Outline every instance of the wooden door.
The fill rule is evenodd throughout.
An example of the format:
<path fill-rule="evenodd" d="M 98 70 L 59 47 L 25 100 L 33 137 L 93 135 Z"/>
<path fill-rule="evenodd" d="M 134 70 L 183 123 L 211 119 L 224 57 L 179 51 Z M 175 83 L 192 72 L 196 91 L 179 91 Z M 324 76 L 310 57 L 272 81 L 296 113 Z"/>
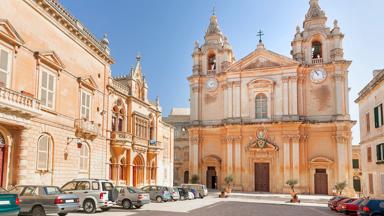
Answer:
<path fill-rule="evenodd" d="M 315 190 L 315 194 L 328 194 L 328 177 L 325 169 L 316 169 L 315 177 L 314 178 Z"/>
<path fill-rule="evenodd" d="M 268 192 L 270 191 L 269 178 L 269 163 L 255 163 L 255 191 L 260 192 Z"/>
<path fill-rule="evenodd" d="M 215 185 L 216 181 L 215 183 L 216 172 L 215 167 L 208 167 L 206 174 L 206 181 L 207 187 L 213 189 L 215 188 Z"/>
<path fill-rule="evenodd" d="M 185 171 L 184 174 L 184 183 L 188 184 L 189 182 L 189 171 Z"/>
<path fill-rule="evenodd" d="M 4 145 L 1 145 L 1 142 L 0 144 L 0 187 L 3 186 L 3 175 L 4 159 Z"/>

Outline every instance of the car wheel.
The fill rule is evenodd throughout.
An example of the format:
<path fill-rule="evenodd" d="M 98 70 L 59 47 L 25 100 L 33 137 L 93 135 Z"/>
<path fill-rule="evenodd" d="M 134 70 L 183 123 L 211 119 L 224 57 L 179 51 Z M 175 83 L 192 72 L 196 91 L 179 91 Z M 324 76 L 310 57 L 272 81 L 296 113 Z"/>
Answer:
<path fill-rule="evenodd" d="M 159 202 L 163 202 L 163 198 L 161 196 L 157 196 L 159 197 L 156 197 L 156 201 Z"/>
<path fill-rule="evenodd" d="M 32 211 L 32 216 L 46 216 L 45 212 L 43 208 L 44 207 L 38 206 L 37 206 L 33 208 Z"/>
<path fill-rule="evenodd" d="M 83 209 L 85 213 L 90 214 L 90 213 L 94 213 L 96 212 L 96 208 L 95 204 L 93 200 L 87 199 L 89 200 L 85 200 L 83 204 Z"/>
<path fill-rule="evenodd" d="M 135 205 L 136 208 L 139 209 L 143 206 L 140 205 Z"/>
<path fill-rule="evenodd" d="M 66 213 L 58 213 L 58 216 L 66 216 L 68 214 Z"/>
<path fill-rule="evenodd" d="M 132 204 L 130 200 L 126 199 L 127 200 L 123 200 L 122 205 L 124 209 L 131 209 L 132 208 Z"/>

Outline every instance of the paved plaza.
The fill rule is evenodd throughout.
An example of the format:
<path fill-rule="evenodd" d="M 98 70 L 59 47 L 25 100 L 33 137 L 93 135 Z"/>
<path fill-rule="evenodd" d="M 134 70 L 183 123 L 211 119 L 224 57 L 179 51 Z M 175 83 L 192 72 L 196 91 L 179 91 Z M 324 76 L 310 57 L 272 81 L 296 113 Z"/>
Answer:
<path fill-rule="evenodd" d="M 126 210 L 119 208 L 114 208 L 107 212 L 99 212 L 94 215 L 97 216 L 127 216 L 131 215 L 138 216 L 150 216 L 154 215 L 159 216 L 177 216 L 181 215 L 202 216 L 206 215 L 213 216 L 219 215 L 222 216 L 231 216 L 235 215 L 240 216 L 255 216 L 259 215 L 266 216 L 275 216 L 279 215 L 290 216 L 300 216 L 317 215 L 321 216 L 338 215 L 338 214 L 329 210 L 324 204 L 306 203 L 292 205 L 278 200 L 266 200 L 243 198 L 232 198 L 222 199 L 210 196 L 203 199 L 162 203 L 153 203 L 143 206 L 142 209 L 135 210 L 137 209 Z M 80 212 L 71 214 L 69 215 L 78 216 L 87 215 Z M 241 213 L 238 212 L 241 208 Z"/>

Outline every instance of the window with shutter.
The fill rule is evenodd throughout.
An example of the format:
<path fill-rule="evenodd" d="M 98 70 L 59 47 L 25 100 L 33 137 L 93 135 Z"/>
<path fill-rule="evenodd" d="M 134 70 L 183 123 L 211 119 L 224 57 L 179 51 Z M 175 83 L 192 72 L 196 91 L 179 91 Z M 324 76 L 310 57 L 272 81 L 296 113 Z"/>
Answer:
<path fill-rule="evenodd" d="M 83 118 L 89 120 L 90 120 L 90 116 L 91 100 L 91 94 L 85 91 L 82 91 L 81 94 L 81 108 L 80 106 L 81 112 L 81 118 Z"/>
<path fill-rule="evenodd" d="M 359 160 L 357 159 L 353 159 L 353 169 L 359 169 Z"/>
<path fill-rule="evenodd" d="M 0 87 L 8 87 L 9 85 L 10 74 L 11 62 L 11 52 L 5 49 L 0 46 Z"/>
<path fill-rule="evenodd" d="M 372 162 L 372 151 L 371 147 L 368 147 L 367 150 L 367 158 L 368 162 Z"/>
<path fill-rule="evenodd" d="M 375 128 L 378 128 L 382 126 L 383 124 L 383 111 L 382 104 L 379 105 L 374 108 L 374 110 L 375 124 Z"/>
<path fill-rule="evenodd" d="M 89 149 L 87 144 L 83 142 L 80 151 L 80 170 L 84 172 L 88 172 L 89 170 Z"/>
<path fill-rule="evenodd" d="M 377 145 L 376 147 L 377 161 L 381 161 L 382 159 L 381 145 Z"/>
<path fill-rule="evenodd" d="M 368 174 L 369 184 L 369 193 L 372 194 L 374 193 L 373 184 L 373 175 L 372 174 Z"/>
<path fill-rule="evenodd" d="M 366 129 L 368 134 L 370 131 L 370 117 L 369 112 L 365 114 L 367 115 L 364 117 L 366 117 L 365 121 L 366 119 Z"/>
<path fill-rule="evenodd" d="M 45 107 L 50 109 L 54 109 L 55 105 L 55 101 L 56 81 L 56 75 L 53 73 L 45 69 L 44 68 L 41 72 L 40 85 L 40 95 L 41 105 Z"/>
<path fill-rule="evenodd" d="M 45 171 L 49 169 L 50 158 L 51 144 L 51 137 L 47 135 L 43 135 L 39 138 L 38 142 L 38 146 L 37 165 L 37 169 Z"/>

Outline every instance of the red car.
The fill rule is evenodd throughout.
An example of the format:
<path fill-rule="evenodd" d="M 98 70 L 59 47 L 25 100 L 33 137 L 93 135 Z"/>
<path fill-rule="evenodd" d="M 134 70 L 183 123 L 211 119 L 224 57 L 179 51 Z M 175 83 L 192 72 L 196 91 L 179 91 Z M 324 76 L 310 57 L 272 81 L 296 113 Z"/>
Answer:
<path fill-rule="evenodd" d="M 328 205 L 331 210 L 335 210 L 337 206 L 337 204 L 341 201 L 345 199 L 349 199 L 347 197 L 337 196 L 338 197 L 333 197 L 330 201 L 329 199 Z"/>
<path fill-rule="evenodd" d="M 365 200 L 361 198 L 359 199 L 358 199 L 350 203 L 346 203 L 342 205 L 342 210 L 341 212 L 347 215 L 357 215 L 357 212 L 359 208 L 359 205 Z"/>
<path fill-rule="evenodd" d="M 351 203 L 356 200 L 358 199 L 356 198 L 349 198 L 342 200 L 339 202 L 338 203 L 336 209 L 336 211 L 340 212 L 344 211 L 342 210 L 345 209 L 345 205 L 349 203 Z"/>

